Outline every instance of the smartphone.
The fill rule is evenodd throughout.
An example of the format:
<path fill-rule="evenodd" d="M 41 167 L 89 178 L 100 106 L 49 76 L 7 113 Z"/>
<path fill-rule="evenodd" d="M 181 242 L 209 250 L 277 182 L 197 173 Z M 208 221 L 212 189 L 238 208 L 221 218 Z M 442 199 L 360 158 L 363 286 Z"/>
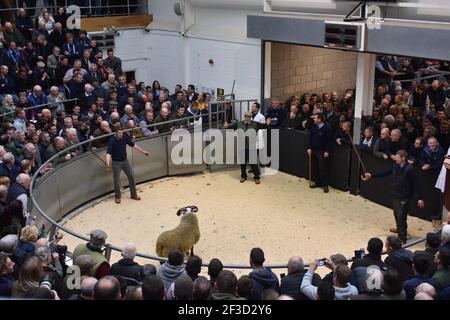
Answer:
<path fill-rule="evenodd" d="M 318 262 L 318 266 L 324 266 L 326 262 L 326 258 L 322 258 L 324 259 L 319 259 Z"/>
<path fill-rule="evenodd" d="M 362 259 L 365 255 L 365 250 L 363 249 L 359 249 L 361 250 L 355 250 L 354 253 L 354 257 L 358 259 Z"/>

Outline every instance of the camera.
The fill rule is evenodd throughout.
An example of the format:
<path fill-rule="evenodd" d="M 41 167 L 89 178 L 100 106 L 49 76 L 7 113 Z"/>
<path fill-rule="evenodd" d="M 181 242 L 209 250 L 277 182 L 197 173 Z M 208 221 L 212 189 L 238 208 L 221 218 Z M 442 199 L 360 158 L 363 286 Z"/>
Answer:
<path fill-rule="evenodd" d="M 324 259 L 319 259 L 318 262 L 318 264 L 316 265 L 320 266 L 324 266 L 326 262 L 326 258 L 322 258 Z"/>
<path fill-rule="evenodd" d="M 354 256 L 353 260 L 357 259 L 361 259 L 365 256 L 365 252 L 364 248 L 360 248 L 362 249 L 356 250 L 354 252 Z"/>
<path fill-rule="evenodd" d="M 41 280 L 39 284 L 39 287 L 46 288 L 51 291 L 52 289 L 54 284 L 54 280 L 49 275 L 45 274 Z"/>

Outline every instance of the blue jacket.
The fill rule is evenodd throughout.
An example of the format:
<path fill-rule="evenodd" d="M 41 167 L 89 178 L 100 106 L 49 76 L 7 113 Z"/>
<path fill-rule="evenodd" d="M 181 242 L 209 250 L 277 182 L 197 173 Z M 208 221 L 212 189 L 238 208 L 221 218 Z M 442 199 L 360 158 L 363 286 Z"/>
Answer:
<path fill-rule="evenodd" d="M 404 282 L 403 285 L 404 289 L 406 293 L 408 301 L 409 300 L 413 300 L 415 295 L 415 291 L 416 287 L 422 283 L 428 283 L 432 285 L 433 285 L 431 278 L 426 275 L 417 275 L 412 278 Z"/>
<path fill-rule="evenodd" d="M 281 108 L 279 108 L 275 109 L 271 107 L 267 111 L 265 118 L 271 118 L 272 122 L 271 123 L 271 127 L 275 128 L 280 127 L 283 121 L 285 114 L 283 109 Z"/>
<path fill-rule="evenodd" d="M 5 176 L 9 178 L 12 184 L 14 182 L 21 169 L 19 168 L 21 167 L 16 164 L 14 164 L 11 169 L 5 165 L 6 164 L 2 162 L 0 165 L 0 176 Z"/>
<path fill-rule="evenodd" d="M 439 294 L 437 298 L 437 300 L 450 300 L 450 286 L 446 286 Z"/>
<path fill-rule="evenodd" d="M 40 105 L 47 104 L 47 98 L 45 94 L 43 93 L 38 97 L 35 96 L 34 93 L 30 93 L 27 99 L 31 104 L 32 106 L 36 106 Z M 42 109 L 42 107 L 39 107 L 34 109 L 35 113 L 39 113 Z"/>
<path fill-rule="evenodd" d="M 17 29 L 23 33 L 23 32 L 33 28 L 33 24 L 31 16 L 27 15 L 24 17 L 22 17 L 16 14 L 15 21 Z"/>
<path fill-rule="evenodd" d="M 19 241 L 16 248 L 15 255 L 17 258 L 17 263 L 21 266 L 23 265 L 26 260 L 34 255 L 35 247 L 33 243 L 26 242 L 21 240 L 19 240 Z"/>
<path fill-rule="evenodd" d="M 308 149 L 317 150 L 326 152 L 330 152 L 332 144 L 333 139 L 333 135 L 331 127 L 328 123 L 324 123 L 322 127 L 320 128 L 315 124 L 311 126 L 309 134 L 308 145 Z"/>
<path fill-rule="evenodd" d="M 15 280 L 12 276 L 8 275 L 1 275 L 0 278 L 0 297 L 10 297 L 11 295 L 13 285 L 15 281 Z"/>
<path fill-rule="evenodd" d="M 84 94 L 84 82 L 78 83 L 72 79 L 67 83 L 67 87 L 69 88 L 70 93 L 69 98 L 70 96 L 70 99 L 78 98 L 79 100 Z"/>
<path fill-rule="evenodd" d="M 262 300 L 262 293 L 267 289 L 273 289 L 279 292 L 279 282 L 277 276 L 268 268 L 263 268 L 261 269 L 256 269 L 251 272 L 249 276 L 252 280 L 252 300 Z"/>
<path fill-rule="evenodd" d="M 0 75 L 0 95 L 10 94 L 15 93 L 15 82 L 13 78 L 8 74 L 6 77 L 1 77 Z"/>
<path fill-rule="evenodd" d="M 437 146 L 436 150 L 431 150 L 430 146 L 426 146 L 421 153 L 419 157 L 419 162 L 421 166 L 428 164 L 429 165 L 431 170 L 440 170 L 442 166 L 446 153 L 441 146 Z"/>

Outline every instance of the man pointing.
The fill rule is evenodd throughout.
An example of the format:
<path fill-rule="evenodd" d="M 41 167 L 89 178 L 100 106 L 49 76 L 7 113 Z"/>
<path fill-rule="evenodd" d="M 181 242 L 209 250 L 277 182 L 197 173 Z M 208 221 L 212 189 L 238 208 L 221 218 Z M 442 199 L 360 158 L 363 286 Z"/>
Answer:
<path fill-rule="evenodd" d="M 111 159 L 112 161 L 112 165 L 114 182 L 115 196 L 115 201 L 118 205 L 121 201 L 120 182 L 120 174 L 122 169 L 127 176 L 132 200 L 140 200 L 140 197 L 137 195 L 134 177 L 131 167 L 127 159 L 126 144 L 149 157 L 149 153 L 135 144 L 127 133 L 124 133 L 123 127 L 117 127 L 115 135 L 111 136 L 108 143 L 106 159 L 106 165 L 108 169 L 111 167 Z"/>
<path fill-rule="evenodd" d="M 423 209 L 424 205 L 422 190 L 412 167 L 407 161 L 408 153 L 403 150 L 398 150 L 394 157 L 395 163 L 388 171 L 375 174 L 366 173 L 362 178 L 363 181 L 367 181 L 372 177 L 382 177 L 392 175 L 392 183 L 393 205 L 394 215 L 396 223 L 396 228 L 391 228 L 390 232 L 397 232 L 400 240 L 404 243 L 406 243 L 407 237 L 407 217 L 410 200 L 415 192 L 418 196 L 418 207 Z"/>

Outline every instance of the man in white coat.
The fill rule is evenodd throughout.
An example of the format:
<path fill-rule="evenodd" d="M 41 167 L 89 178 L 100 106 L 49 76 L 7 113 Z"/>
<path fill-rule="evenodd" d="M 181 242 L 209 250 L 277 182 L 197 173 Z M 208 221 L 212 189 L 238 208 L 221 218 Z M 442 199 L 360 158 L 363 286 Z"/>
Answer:
<path fill-rule="evenodd" d="M 446 156 L 439 176 L 435 186 L 438 189 L 440 189 L 443 195 L 443 203 L 442 222 L 447 221 L 447 217 L 450 210 L 450 148 L 449 148 Z"/>
<path fill-rule="evenodd" d="M 266 122 L 265 116 L 260 112 L 260 105 L 258 102 L 254 102 L 251 107 L 252 119 L 254 121 L 263 124 L 267 123 Z M 257 146 L 256 146 L 258 154 L 258 162 L 260 162 L 260 149 L 261 150 L 265 147 L 264 140 L 264 134 L 266 131 L 266 129 L 262 129 L 257 131 L 257 143 L 256 141 Z M 260 166 L 262 167 L 264 166 L 260 163 Z"/>

